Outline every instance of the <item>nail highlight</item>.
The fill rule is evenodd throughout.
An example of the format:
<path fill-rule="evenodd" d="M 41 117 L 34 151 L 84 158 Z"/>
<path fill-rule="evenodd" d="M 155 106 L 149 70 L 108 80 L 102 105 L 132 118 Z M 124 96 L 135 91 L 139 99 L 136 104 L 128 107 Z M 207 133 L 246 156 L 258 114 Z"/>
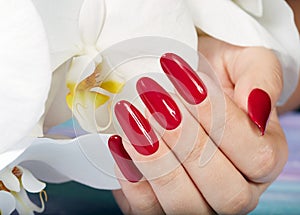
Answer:
<path fill-rule="evenodd" d="M 155 133 L 147 119 L 141 114 L 135 106 L 124 100 L 117 102 L 114 110 L 119 123 L 128 139 L 137 151 L 138 152 L 143 155 L 150 155 L 156 152 L 159 146 L 159 142 L 157 137 Z"/>
<path fill-rule="evenodd" d="M 269 96 L 264 90 L 258 88 L 254 88 L 249 95 L 248 100 L 248 114 L 252 121 L 258 126 L 260 130 L 263 136 L 266 128 L 267 121 L 269 117 L 271 110 L 271 100 Z"/>
<path fill-rule="evenodd" d="M 114 135 L 109 138 L 108 143 L 109 148 L 112 155 L 121 172 L 127 180 L 133 183 L 138 182 L 143 176 L 142 174 L 137 168 L 127 152 L 126 151 L 122 143 L 122 139 L 119 135 Z"/>
<path fill-rule="evenodd" d="M 173 53 L 165 53 L 160 59 L 160 63 L 164 72 L 165 72 L 172 83 L 181 96 L 190 104 L 198 104 L 202 102 L 207 96 L 207 92 L 206 88 L 204 84 L 193 69 L 189 66 L 187 62 L 177 55 Z"/>
<path fill-rule="evenodd" d="M 147 77 L 142 77 L 144 78 L 139 79 L 136 86 L 138 92 L 140 97 L 150 112 L 160 125 L 166 129 L 171 130 L 177 128 L 181 122 L 181 114 L 179 109 L 176 103 L 166 91 L 156 82 L 152 79 Z"/>

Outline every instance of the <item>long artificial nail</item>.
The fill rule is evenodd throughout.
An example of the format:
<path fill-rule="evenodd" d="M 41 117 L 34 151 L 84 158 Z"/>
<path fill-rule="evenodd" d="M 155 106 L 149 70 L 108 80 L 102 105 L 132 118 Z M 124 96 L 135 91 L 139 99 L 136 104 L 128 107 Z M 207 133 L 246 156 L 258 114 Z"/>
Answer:
<path fill-rule="evenodd" d="M 166 91 L 157 83 L 153 79 L 146 77 L 142 77 L 144 78 L 139 79 L 136 86 L 138 92 L 140 97 L 150 112 L 160 125 L 168 130 L 172 130 L 179 126 L 181 122 L 181 114 L 179 109 L 176 103 Z"/>
<path fill-rule="evenodd" d="M 159 146 L 159 142 L 157 137 L 155 133 L 147 119 L 141 114 L 135 106 L 126 101 L 122 100 L 117 103 L 115 107 L 115 113 L 119 123 L 128 139 L 137 151 L 138 152 L 143 155 L 150 155 L 156 152 Z"/>
<path fill-rule="evenodd" d="M 271 110 L 271 100 L 269 96 L 264 90 L 257 88 L 253 89 L 249 95 L 248 100 L 248 114 L 252 121 L 258 126 L 260 130 L 263 136 L 266 128 L 266 124 L 270 114 Z"/>
<path fill-rule="evenodd" d="M 207 95 L 207 91 L 205 86 L 201 79 L 200 79 L 196 73 L 182 58 L 175 54 L 171 53 L 165 53 L 160 59 L 160 63 L 164 72 L 165 72 L 172 83 L 181 96 L 190 104 L 199 104 L 205 99 Z"/>
<path fill-rule="evenodd" d="M 142 174 L 137 168 L 128 154 L 124 148 L 121 137 L 117 135 L 114 135 L 109 138 L 108 143 L 109 148 L 114 159 L 120 170 L 124 176 L 127 180 L 134 183 L 139 181 L 143 176 Z"/>

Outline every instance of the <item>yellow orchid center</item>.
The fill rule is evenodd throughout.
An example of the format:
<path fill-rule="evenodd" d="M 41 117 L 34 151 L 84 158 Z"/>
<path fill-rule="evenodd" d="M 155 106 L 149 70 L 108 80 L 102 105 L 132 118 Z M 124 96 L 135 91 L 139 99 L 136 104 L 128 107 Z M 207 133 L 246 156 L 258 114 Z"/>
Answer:
<path fill-rule="evenodd" d="M 74 103 L 75 99 L 77 102 L 78 100 L 81 105 L 85 106 L 88 100 L 89 101 L 93 101 L 94 103 L 94 108 L 96 109 L 107 102 L 108 101 L 110 97 L 109 96 L 102 93 L 91 91 L 92 88 L 96 88 L 98 87 L 103 89 L 111 93 L 115 94 L 120 92 L 124 84 L 124 83 L 115 80 L 111 80 L 111 79 L 98 82 L 97 79 L 99 72 L 99 66 L 95 69 L 94 73 L 82 81 L 78 84 L 71 82 L 67 83 L 67 86 L 69 90 L 69 92 L 66 97 L 66 101 L 68 105 L 68 107 L 72 110 Z"/>

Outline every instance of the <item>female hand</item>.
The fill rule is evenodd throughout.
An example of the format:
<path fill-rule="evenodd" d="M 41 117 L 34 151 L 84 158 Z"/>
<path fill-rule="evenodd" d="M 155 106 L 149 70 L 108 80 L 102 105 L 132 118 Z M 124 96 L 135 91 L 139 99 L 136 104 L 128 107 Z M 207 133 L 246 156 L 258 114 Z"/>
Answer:
<path fill-rule="evenodd" d="M 202 37 L 199 41 L 199 51 L 206 56 L 219 77 L 222 88 L 225 94 L 218 90 L 215 83 L 204 74 L 196 75 L 186 63 L 179 57 L 173 54 L 166 54 L 161 59 L 162 67 L 177 90 L 178 95 L 171 96 L 153 80 L 148 78 L 143 78 L 138 81 L 137 88 L 141 98 L 157 123 L 151 120 L 152 125 L 163 139 L 158 139 L 149 123 L 137 109 L 127 101 L 120 101 L 115 108 L 116 116 L 128 139 L 121 140 L 120 136 L 112 136 L 109 141 L 109 146 L 118 166 L 117 171 L 122 189 L 114 192 L 115 197 L 122 211 L 127 214 L 200 214 L 219 213 L 226 214 L 247 213 L 255 208 L 260 196 L 281 171 L 287 159 L 287 146 L 285 138 L 277 117 L 275 105 L 282 89 L 282 80 L 280 66 L 276 58 L 272 52 L 263 48 L 245 48 L 233 46 L 209 37 Z M 225 113 L 217 113 L 213 103 L 224 100 Z"/>

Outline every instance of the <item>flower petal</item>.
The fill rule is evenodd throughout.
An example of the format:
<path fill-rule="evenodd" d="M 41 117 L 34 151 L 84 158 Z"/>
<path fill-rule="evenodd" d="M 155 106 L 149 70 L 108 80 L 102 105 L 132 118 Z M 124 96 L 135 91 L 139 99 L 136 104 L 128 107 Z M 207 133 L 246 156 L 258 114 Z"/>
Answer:
<path fill-rule="evenodd" d="M 63 180 L 67 178 L 87 185 L 99 189 L 116 189 L 121 188 L 115 176 L 114 169 L 114 162 L 107 145 L 108 135 L 89 134 L 70 140 L 56 140 L 45 138 L 37 138 L 31 146 L 20 156 L 16 162 L 20 163 L 23 161 L 29 160 L 40 163 L 40 167 L 44 164 L 46 164 L 57 171 L 58 175 L 50 175 L 56 181 Z M 47 179 L 44 181 L 53 182 L 43 176 L 43 170 L 39 171 L 35 169 L 34 173 L 37 178 Z M 30 167 L 27 164 L 27 168 L 31 171 Z M 93 154 L 93 156 L 89 155 Z"/>
<path fill-rule="evenodd" d="M 235 2 L 245 10 L 251 14 L 259 17 L 263 15 L 263 5 L 262 0 L 234 0 Z"/>
<path fill-rule="evenodd" d="M 184 43 L 195 49 L 197 48 L 197 37 L 195 28 L 185 1 L 177 0 L 163 0 L 165 1 L 157 0 L 146 1 L 134 0 L 127 1 L 119 0 L 110 0 L 106 2 L 107 15 L 104 26 L 98 41 L 97 46 L 98 50 L 102 50 L 118 42 L 125 40 L 143 36 L 157 36 L 171 38 L 175 39 Z"/>
<path fill-rule="evenodd" d="M 69 0 L 32 0 L 38 11 L 41 17 L 46 30 L 49 42 L 51 55 L 51 67 L 52 71 L 53 71 L 62 64 L 69 59 L 83 50 L 79 31 L 78 23 L 79 15 L 81 8 L 82 4 L 84 0 L 72 0 L 71 4 Z"/>
<path fill-rule="evenodd" d="M 79 28 L 81 35 L 82 41 L 87 45 L 91 45 L 91 46 L 95 45 L 102 29 L 105 19 L 105 1 L 103 0 L 85 0 L 82 5 L 80 12 L 79 21 Z"/>
<path fill-rule="evenodd" d="M 3 215 L 7 214 L 11 214 L 15 209 L 16 205 L 15 198 L 8 192 L 4 191 L 0 191 L 0 214 L 4 214 Z"/>
<path fill-rule="evenodd" d="M 196 26 L 209 35 L 226 42 L 240 46 L 260 46 L 277 51 L 279 58 L 283 67 L 284 77 L 284 87 L 282 95 L 279 102 L 282 104 L 294 90 L 297 83 L 299 70 L 300 58 L 300 46 L 299 35 L 293 19 L 293 13 L 285 1 L 277 0 L 264 0 L 262 6 L 263 11 L 262 16 L 256 17 L 251 15 L 236 5 L 233 1 L 213 0 L 187 0 L 191 12 Z M 280 10 L 280 16 L 275 16 L 278 12 Z"/>
<path fill-rule="evenodd" d="M 45 132 L 52 127 L 60 124 L 66 121 L 72 117 L 72 113 L 70 109 L 68 107 L 65 101 L 66 101 L 66 95 L 68 94 L 69 90 L 67 89 L 65 81 L 66 77 L 66 70 L 67 72 L 70 65 L 70 62 L 66 62 L 56 69 L 53 73 L 52 82 L 51 87 L 46 105 L 46 109 L 44 117 L 44 119 L 42 127 L 43 128 Z"/>
<path fill-rule="evenodd" d="M 0 153 L 0 171 L 6 167 L 8 165 L 14 161 L 17 157 L 21 155 L 24 151 L 32 142 L 34 138 L 29 137 L 25 137 L 11 148 L 9 150 L 2 153 Z"/>
<path fill-rule="evenodd" d="M 0 66 L 0 95 L 1 101 L 0 124 L 1 134 L 0 153 L 4 153 L 5 151 L 14 149 L 14 144 L 20 142 L 24 136 L 28 135 L 43 114 L 44 110 L 44 105 L 47 98 L 51 80 L 51 75 L 48 48 L 46 37 L 41 21 L 30 0 L 12 1 L 0 1 L 0 24 L 1 28 L 0 33 L 0 57 L 1 61 Z M 4 161 L 1 165 L 6 165 L 9 163 Z M 23 149 L 28 146 L 26 144 Z"/>
<path fill-rule="evenodd" d="M 20 167 L 19 167 L 22 171 L 23 173 L 21 179 L 22 184 L 25 190 L 31 193 L 37 193 L 42 191 L 46 186 L 46 184 L 40 181 L 33 176 L 31 172 L 24 168 Z"/>
<path fill-rule="evenodd" d="M 83 80 L 91 75 L 94 71 L 96 67 L 102 60 L 101 56 L 97 56 L 97 53 L 94 53 L 94 55 L 84 55 L 76 57 L 74 57 L 72 61 L 68 72 L 67 79 L 67 84 L 74 84 L 76 85 L 83 81 Z"/>
<path fill-rule="evenodd" d="M 44 204 L 43 200 L 41 200 L 42 202 L 42 207 L 39 207 L 32 202 L 29 198 L 25 190 L 21 188 L 20 192 L 12 194 L 15 196 L 16 202 L 16 210 L 17 210 L 19 214 L 30 215 L 34 215 L 34 211 L 40 213 L 42 213 L 43 212 L 45 207 Z"/>
<path fill-rule="evenodd" d="M 13 174 L 11 169 L 9 168 L 5 168 L 0 174 L 0 182 L 1 180 L 7 189 L 12 191 L 19 192 L 20 190 L 20 183 L 17 177 Z"/>

